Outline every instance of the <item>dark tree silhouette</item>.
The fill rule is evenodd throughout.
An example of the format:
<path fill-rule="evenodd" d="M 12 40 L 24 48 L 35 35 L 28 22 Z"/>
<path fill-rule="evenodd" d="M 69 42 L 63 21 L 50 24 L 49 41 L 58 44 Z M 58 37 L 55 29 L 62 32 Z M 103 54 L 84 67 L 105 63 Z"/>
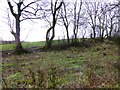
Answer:
<path fill-rule="evenodd" d="M 73 30 L 75 42 L 77 42 L 77 37 L 78 31 L 80 24 L 80 16 L 82 15 L 80 15 L 82 7 L 82 0 L 79 2 L 79 6 L 77 5 L 78 3 L 77 1 L 79 0 L 76 0 L 74 4 L 74 14 L 73 15 L 74 19 L 73 23 L 74 25 Z M 78 6 L 78 10 L 77 12 L 77 8 Z"/>
<path fill-rule="evenodd" d="M 89 17 L 89 23 L 92 29 L 92 32 L 91 37 L 96 38 L 96 33 L 97 19 L 99 11 L 99 4 L 101 3 L 97 2 L 86 2 L 85 6 L 86 4 L 86 10 Z"/>
<path fill-rule="evenodd" d="M 27 19 L 31 19 L 29 18 L 25 18 L 22 20 L 20 19 L 22 15 L 22 12 L 24 12 L 24 10 L 32 4 L 38 2 L 36 1 L 30 2 L 30 3 L 26 5 L 25 6 L 23 2 L 25 1 L 23 0 L 19 0 L 19 2 L 16 2 L 14 1 L 17 6 L 17 13 L 15 12 L 13 6 L 10 1 L 11 0 L 7 0 L 11 13 L 14 17 L 15 18 L 15 22 L 16 32 L 13 31 L 13 29 L 11 33 L 14 35 L 15 39 L 15 52 L 19 54 L 27 51 L 25 50 L 24 50 L 21 44 L 20 37 L 20 22 Z M 22 4 L 24 7 L 22 9 Z M 28 13 L 30 13 L 29 11 Z M 38 1 L 39 1 L 40 0 L 38 0 Z M 27 11 L 26 10 L 26 12 L 27 12 Z"/>
<path fill-rule="evenodd" d="M 46 37 L 46 46 L 47 48 L 51 47 L 52 42 L 55 36 L 55 27 L 58 17 L 57 11 L 59 11 L 63 3 L 63 1 L 60 2 L 58 6 L 57 5 L 59 1 L 57 0 L 54 2 L 56 4 L 53 4 L 53 1 L 51 1 L 51 7 L 52 19 L 52 23 L 51 27 L 47 30 Z M 50 38 L 49 36 L 51 29 L 52 31 L 52 36 Z"/>
<path fill-rule="evenodd" d="M 61 16 L 62 22 L 65 27 L 67 35 L 67 43 L 69 44 L 70 43 L 69 32 L 68 27 L 69 29 L 70 22 L 69 17 L 70 19 L 69 15 L 66 14 L 68 14 L 67 9 L 67 5 L 66 7 L 65 1 L 63 4 L 63 8 L 61 8 Z"/>

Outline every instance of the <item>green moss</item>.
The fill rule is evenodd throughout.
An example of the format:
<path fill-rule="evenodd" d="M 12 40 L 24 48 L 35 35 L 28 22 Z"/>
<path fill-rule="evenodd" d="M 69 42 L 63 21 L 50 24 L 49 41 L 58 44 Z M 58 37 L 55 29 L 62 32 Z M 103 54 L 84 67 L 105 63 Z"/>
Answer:
<path fill-rule="evenodd" d="M 84 84 L 86 87 L 90 85 L 88 80 L 86 79 L 88 78 L 90 74 L 88 73 L 87 75 L 87 70 L 92 70 L 91 74 L 95 74 L 95 76 L 99 76 L 102 80 L 102 77 L 105 82 L 105 78 L 104 79 L 103 76 L 107 75 L 111 77 L 106 77 L 108 80 L 112 78 L 112 80 L 117 81 L 117 79 L 115 79 L 118 75 L 116 74 L 117 70 L 112 65 L 116 62 L 118 61 L 118 47 L 115 45 L 110 45 L 103 43 L 93 46 L 89 48 L 77 47 L 72 47 L 66 50 L 60 51 L 55 51 L 41 52 L 37 52 L 29 54 L 18 55 L 14 55 L 7 57 L 5 57 L 3 61 L 4 63 L 3 68 L 6 68 L 4 73 L 5 75 L 4 77 L 8 79 L 6 80 L 10 80 L 10 84 L 11 83 L 15 82 L 20 81 L 21 78 L 23 80 L 25 75 L 29 76 L 29 74 L 27 72 L 27 68 L 30 68 L 33 72 L 34 70 L 35 76 L 37 71 L 43 69 L 47 70 L 48 74 L 57 78 L 57 82 L 60 82 L 56 84 L 56 79 L 52 79 L 55 84 L 56 87 L 62 87 L 62 85 L 70 85 L 75 82 L 84 83 Z M 52 65 L 54 65 L 57 67 L 56 70 L 55 75 L 51 75 L 51 71 L 50 69 Z M 8 73 L 10 69 L 11 68 L 15 69 L 16 68 L 20 68 L 21 70 L 21 72 L 20 72 L 13 70 L 12 73 Z M 110 84 L 114 87 L 117 87 L 117 83 L 114 84 L 110 83 L 106 83 L 108 84 L 104 85 L 105 87 L 109 87 L 109 84 Z M 29 83 L 32 81 L 26 79 L 26 81 L 25 82 Z M 107 52 L 106 53 L 106 55 L 103 55 L 103 51 Z M 52 86 L 51 82 L 48 84 Z M 100 87 L 102 87 L 102 83 L 100 86 Z M 99 86 L 95 86 L 95 87 L 99 87 Z M 105 50 L 103 49 L 106 48 Z M 21 85 L 23 85 L 22 83 Z M 91 87 L 93 87 L 92 85 Z"/>

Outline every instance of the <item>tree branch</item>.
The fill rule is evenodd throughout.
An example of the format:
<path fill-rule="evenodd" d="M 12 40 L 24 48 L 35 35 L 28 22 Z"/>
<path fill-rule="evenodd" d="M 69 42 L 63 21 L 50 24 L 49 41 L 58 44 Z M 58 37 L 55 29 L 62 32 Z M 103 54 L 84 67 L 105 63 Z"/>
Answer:
<path fill-rule="evenodd" d="M 56 8 L 56 11 L 62 6 L 63 2 L 59 3 L 61 4 Z"/>
<path fill-rule="evenodd" d="M 38 2 L 36 1 L 40 1 L 38 0 L 35 1 L 30 3 L 25 6 L 21 11 L 22 11 L 28 7 L 32 4 Z"/>
<path fill-rule="evenodd" d="M 10 8 L 10 10 L 13 16 L 16 17 L 16 13 L 14 13 L 13 7 L 10 2 L 11 1 L 7 0 L 8 2 L 8 4 Z"/>
<path fill-rule="evenodd" d="M 21 22 L 25 20 L 32 19 L 41 19 L 43 17 L 29 17 L 25 18 L 19 21 Z"/>

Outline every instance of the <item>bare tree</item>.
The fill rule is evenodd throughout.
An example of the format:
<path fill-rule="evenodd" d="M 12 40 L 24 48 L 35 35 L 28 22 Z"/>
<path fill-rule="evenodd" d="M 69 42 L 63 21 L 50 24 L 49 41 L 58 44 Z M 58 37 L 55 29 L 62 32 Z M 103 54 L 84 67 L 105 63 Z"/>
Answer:
<path fill-rule="evenodd" d="M 111 20 L 113 20 L 112 18 L 117 19 L 116 21 L 117 21 L 117 24 L 116 23 L 114 23 L 115 20 L 114 21 L 111 21 L 111 23 L 114 23 L 114 25 L 112 27 L 113 28 L 114 25 L 115 25 L 115 28 L 116 28 L 116 26 L 119 28 L 117 29 L 117 35 L 119 37 L 120 34 L 120 1 L 119 0 L 117 0 L 117 2 L 111 4 L 110 2 L 109 8 L 108 11 L 112 12 L 111 11 L 115 11 L 114 14 L 108 16 L 111 16 Z M 109 25 L 109 28 L 111 28 Z M 110 32 L 109 35 L 110 35 Z M 112 16 L 114 16 L 112 17 Z M 118 41 L 119 41 L 119 40 Z"/>
<path fill-rule="evenodd" d="M 47 48 L 51 47 L 52 42 L 55 36 L 55 26 L 57 22 L 58 16 L 59 13 L 57 12 L 59 12 L 61 7 L 63 3 L 63 1 L 58 2 L 60 1 L 56 0 L 55 1 L 54 3 L 53 0 L 51 0 L 51 9 L 50 9 L 52 17 L 52 22 L 50 23 L 52 23 L 50 27 L 47 31 L 46 36 L 46 46 Z M 52 35 L 50 38 L 50 31 L 52 31 Z"/>
<path fill-rule="evenodd" d="M 119 26 L 118 23 L 119 23 L 118 19 L 119 15 L 118 16 L 119 4 L 119 0 L 116 4 L 116 2 L 112 3 L 107 3 L 103 5 L 105 6 L 101 7 L 101 11 L 103 12 L 100 12 L 102 16 L 103 16 L 105 17 L 98 20 L 100 21 L 101 19 L 101 22 L 104 18 L 104 23 L 102 25 L 104 28 L 103 32 L 105 31 L 106 31 L 105 35 L 106 37 L 111 36 L 109 37 L 113 36 L 114 36 L 114 35 L 118 30 L 119 29 L 118 26 Z M 103 36 L 103 33 L 102 34 L 101 36 Z M 100 15 L 99 19 L 101 17 Z M 106 21 L 105 19 L 106 17 Z"/>
<path fill-rule="evenodd" d="M 111 12 L 111 10 L 109 11 L 108 12 L 108 18 L 109 16 L 108 21 L 108 27 L 110 30 L 108 36 L 112 37 L 110 36 L 112 36 L 112 32 L 113 32 L 115 28 L 115 24 L 117 24 L 117 15 L 116 17 L 117 13 L 115 12 L 118 12 L 114 9 L 113 8 Z"/>
<path fill-rule="evenodd" d="M 97 18 L 99 10 L 99 4 L 101 3 L 97 2 L 86 2 L 85 4 L 87 13 L 89 17 L 89 21 L 91 21 L 89 23 L 92 29 L 92 33 L 93 32 L 91 36 L 93 36 L 94 39 L 96 36 L 96 30 L 97 22 L 98 18 Z"/>
<path fill-rule="evenodd" d="M 26 10 L 26 8 L 27 8 L 34 3 L 38 2 L 36 1 L 30 2 L 29 4 L 25 5 L 24 2 L 26 0 L 20 0 L 17 2 L 16 2 L 13 0 L 12 1 L 8 0 L 7 0 L 11 13 L 15 19 L 15 22 L 16 32 L 13 31 L 13 29 L 11 33 L 15 36 L 15 42 L 16 48 L 15 49 L 16 53 L 20 53 L 25 52 L 25 51 L 22 46 L 21 44 L 20 37 L 20 22 L 27 19 L 31 19 L 29 18 L 23 18 L 21 21 L 21 16 L 23 15 L 23 11 L 24 12 L 31 14 L 35 14 L 31 12 Z M 15 11 L 13 7 L 14 7 L 11 2 L 14 2 L 15 3 L 17 7 L 17 11 L 15 13 Z"/>
<path fill-rule="evenodd" d="M 67 5 L 64 1 L 63 6 L 63 8 L 61 8 L 61 16 L 62 22 L 66 30 L 67 36 L 67 43 L 69 44 L 70 43 L 69 32 L 68 27 L 69 29 L 70 21 L 70 15 L 71 13 L 68 14 L 68 10 L 69 11 L 67 7 L 69 4 L 68 2 Z M 70 10 L 70 12 L 71 12 L 71 11 Z"/>
<path fill-rule="evenodd" d="M 74 17 L 73 21 L 74 27 L 73 25 L 73 30 L 75 42 L 77 41 L 77 37 L 78 31 L 80 24 L 80 17 L 82 6 L 82 0 L 80 0 L 79 4 L 77 1 L 79 0 L 76 0 L 74 4 L 74 11 L 73 9 L 74 12 L 73 17 Z M 78 7 L 78 11 L 77 8 L 77 6 Z M 79 5 L 80 6 L 78 6 L 78 5 Z"/>
<path fill-rule="evenodd" d="M 104 3 L 102 4 L 101 2 L 100 7 L 100 9 L 98 17 L 99 24 L 98 22 L 99 32 L 99 36 L 102 40 L 104 37 L 105 31 L 106 29 L 106 35 L 108 35 L 107 31 L 108 33 L 107 26 L 107 7 L 108 5 Z"/>

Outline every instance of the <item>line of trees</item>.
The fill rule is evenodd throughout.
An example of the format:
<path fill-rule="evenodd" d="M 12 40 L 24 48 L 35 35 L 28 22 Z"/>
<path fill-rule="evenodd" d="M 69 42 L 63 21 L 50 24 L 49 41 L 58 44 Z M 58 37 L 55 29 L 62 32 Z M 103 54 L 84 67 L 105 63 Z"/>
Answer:
<path fill-rule="evenodd" d="M 118 34 L 120 25 L 118 25 L 120 19 L 118 11 L 120 10 L 119 8 L 120 2 L 120 1 L 119 1 L 115 3 L 103 3 L 98 1 L 94 2 L 87 2 L 80 0 L 76 0 L 72 2 L 68 2 L 64 0 L 45 0 L 47 1 L 41 0 L 35 0 L 27 2 L 26 0 L 20 0 L 16 1 L 12 0 L 7 0 L 9 8 L 10 11 L 15 20 L 15 30 L 11 29 L 11 32 L 15 38 L 15 44 L 16 46 L 15 51 L 18 53 L 26 51 L 22 47 L 20 39 L 21 23 L 22 22 L 25 20 L 31 20 L 38 19 L 46 21 L 48 23 L 49 23 L 48 27 L 46 34 L 46 47 L 49 48 L 51 47 L 53 39 L 54 39 L 55 35 L 55 30 L 56 25 L 59 25 L 65 28 L 67 40 L 68 45 L 70 43 L 70 39 L 69 32 L 73 32 L 74 43 L 78 41 L 78 32 L 82 31 L 82 29 L 85 33 L 84 32 L 83 37 L 85 37 L 85 34 L 89 32 L 89 29 L 91 32 L 90 37 L 92 38 L 96 38 L 98 37 L 102 39 L 104 39 L 104 37 L 110 37 L 114 35 Z M 14 2 L 16 6 L 12 5 Z M 11 28 L 11 24 L 9 24 L 10 26 Z"/>

